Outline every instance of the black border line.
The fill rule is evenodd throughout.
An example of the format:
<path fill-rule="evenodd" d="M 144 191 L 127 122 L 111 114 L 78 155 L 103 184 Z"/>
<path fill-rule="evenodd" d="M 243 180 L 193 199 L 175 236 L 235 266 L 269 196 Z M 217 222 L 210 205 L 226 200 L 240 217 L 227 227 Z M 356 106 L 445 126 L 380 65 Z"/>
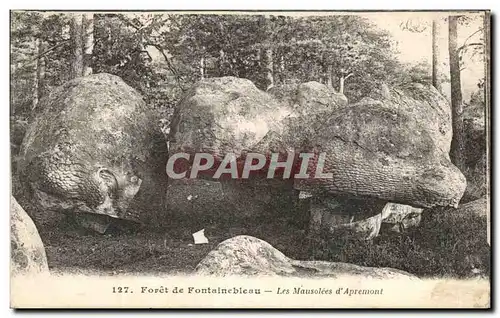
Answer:
<path fill-rule="evenodd" d="M 495 220 L 494 211 L 494 197 L 493 193 L 494 183 L 493 173 L 494 169 L 493 161 L 495 150 L 493 139 L 494 125 L 492 125 L 494 116 L 494 94 L 490 94 L 494 81 L 493 71 L 494 67 L 494 44 L 492 40 L 494 36 L 494 16 L 490 9 L 436 9 L 380 10 L 376 9 L 362 10 L 308 10 L 296 9 L 282 10 L 272 9 L 268 10 L 242 9 L 233 10 L 223 9 L 185 9 L 157 9 L 119 9 L 100 9 L 96 10 L 84 9 L 73 10 L 55 9 L 9 9 L 9 40 L 12 26 L 12 13 L 16 11 L 37 12 L 108 12 L 112 13 L 123 12 L 214 12 L 214 14 L 222 12 L 248 13 L 271 12 L 328 12 L 365 13 L 388 12 L 394 13 L 403 12 L 459 12 L 478 13 L 485 12 L 489 21 L 488 36 L 486 37 L 488 56 L 485 62 L 485 81 L 487 86 L 485 99 L 487 104 L 487 112 L 485 118 L 485 123 L 488 130 L 485 132 L 489 151 L 488 161 L 489 171 L 490 217 L 490 271 L 489 275 L 490 291 L 490 308 L 434 308 L 430 307 L 378 308 L 367 307 L 345 308 L 305 308 L 301 307 L 277 308 L 270 307 L 260 308 L 245 308 L 231 307 L 209 308 L 205 307 L 195 308 L 170 307 L 164 308 L 139 308 L 131 307 L 113 308 L 109 307 L 97 308 L 80 307 L 70 308 L 57 308 L 53 307 L 39 308 L 11 308 L 14 313 L 21 314 L 31 314 L 37 312 L 44 312 L 58 314 L 70 313 L 74 311 L 107 313 L 111 312 L 128 313 L 135 313 L 141 311 L 152 310 L 156 312 L 204 312 L 208 311 L 212 313 L 235 312 L 287 312 L 302 313 L 335 311 L 340 312 L 406 312 L 414 311 L 425 312 L 491 312 L 495 312 L 494 264 Z M 10 82 L 12 78 L 12 71 L 9 67 L 9 96 L 12 92 Z M 9 41 L 9 66 L 12 64 L 11 41 Z M 10 117 L 12 109 L 11 102 L 9 97 L 9 128 L 11 133 Z M 9 278 L 9 291 L 11 288 L 11 282 Z M 11 296 L 9 292 L 9 301 Z"/>

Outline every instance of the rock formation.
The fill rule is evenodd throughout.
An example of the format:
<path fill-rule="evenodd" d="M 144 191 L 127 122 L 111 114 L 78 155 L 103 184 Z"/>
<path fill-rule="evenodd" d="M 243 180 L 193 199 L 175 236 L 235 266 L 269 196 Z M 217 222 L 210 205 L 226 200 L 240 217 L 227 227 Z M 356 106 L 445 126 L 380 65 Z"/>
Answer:
<path fill-rule="evenodd" d="M 17 275 L 46 274 L 49 272 L 46 254 L 43 243 L 38 233 L 36 226 L 28 215 L 18 203 L 15 198 L 11 196 L 10 209 L 10 226 L 11 248 L 11 275 Z"/>
<path fill-rule="evenodd" d="M 487 135 L 487 127 L 491 124 L 485 120 L 486 107 L 480 103 L 476 103 L 466 107 L 463 114 L 466 143 L 465 156 L 465 167 L 464 171 L 467 181 L 467 187 L 462 202 L 464 203 L 478 199 L 487 194 L 489 186 L 489 181 L 487 177 L 490 173 L 490 164 L 489 153 L 487 153 L 487 145 L 489 141 Z"/>
<path fill-rule="evenodd" d="M 81 220 L 84 226 L 90 227 L 99 232 L 104 232 L 108 226 L 111 218 L 124 219 L 139 222 L 144 215 L 139 215 L 146 209 L 154 210 L 163 209 L 163 197 L 166 191 L 166 179 L 165 168 L 167 157 L 166 143 L 163 134 L 156 126 L 152 111 L 146 105 L 139 94 L 116 76 L 102 73 L 75 79 L 55 89 L 40 102 L 39 108 L 41 112 L 29 127 L 21 147 L 19 166 L 20 179 L 30 192 L 33 200 L 37 202 L 41 211 L 53 211 L 69 213 Z M 83 217 L 81 213 L 100 215 L 95 218 Z"/>
<path fill-rule="evenodd" d="M 305 115 L 309 115 L 329 110 L 332 110 L 344 107 L 348 104 L 347 98 L 342 94 L 335 92 L 332 87 L 316 82 L 313 81 L 295 85 L 275 86 L 268 91 L 274 98 L 281 102 L 286 104 L 298 114 Z"/>
<path fill-rule="evenodd" d="M 292 201 L 291 182 L 294 189 L 311 198 L 311 234 L 323 229 L 333 229 L 340 225 L 361 230 L 368 239 L 378 234 L 383 217 L 379 215 L 387 203 L 402 204 L 400 208 L 392 205 L 392 220 L 401 225 L 411 206 L 418 209 L 439 206 L 457 206 L 464 192 L 466 183 L 463 174 L 450 162 L 448 153 L 451 141 L 451 116 L 448 103 L 433 87 L 420 84 L 408 84 L 393 88 L 383 85 L 381 91 L 358 103 L 346 105 L 346 100 L 322 84 L 311 82 L 284 89 L 273 88 L 269 92 L 280 101 L 275 101 L 245 80 L 230 78 L 208 79 L 195 85 L 179 105 L 174 116 L 174 124 L 169 137 L 173 145 L 171 151 L 209 152 L 221 160 L 224 154 L 232 152 L 238 160 L 247 152 L 286 154 L 291 151 L 295 154 L 293 177 L 303 160 L 296 156 L 300 153 L 311 153 L 314 157 L 308 161 L 308 178 L 280 181 Z M 332 174 L 327 178 L 314 178 L 321 153 L 326 156 L 322 173 Z M 250 182 L 243 182 L 245 188 L 260 178 L 256 177 Z M 400 217 L 393 217 L 397 211 Z"/>
<path fill-rule="evenodd" d="M 170 145 L 170 153 L 182 152 L 193 153 L 203 152 L 212 154 L 216 159 L 222 159 L 226 153 L 234 153 L 237 158 L 245 151 L 249 150 L 266 135 L 271 128 L 275 128 L 280 121 L 290 114 L 290 110 L 277 102 L 270 96 L 256 88 L 254 84 L 249 80 L 232 77 L 206 79 L 195 84 L 186 94 L 175 110 L 171 124 L 169 137 Z"/>
<path fill-rule="evenodd" d="M 297 152 L 326 153 L 324 172 L 333 174 L 333 178 L 325 179 L 296 179 L 295 187 L 300 190 L 311 192 L 345 193 L 360 197 L 366 196 L 419 207 L 446 206 L 457 206 L 465 188 L 465 179 L 461 172 L 448 160 L 448 153 L 443 151 L 440 142 L 425 123 L 412 119 L 419 114 L 410 115 L 395 108 L 390 109 L 371 104 L 359 104 L 332 112 L 326 112 L 313 117 L 298 119 L 296 125 L 290 125 L 291 129 L 284 134 L 284 140 L 286 144 L 295 143 Z M 316 161 L 310 160 L 311 171 L 315 170 Z"/>
<path fill-rule="evenodd" d="M 359 276 L 368 278 L 387 279 L 419 279 L 416 277 L 406 272 L 395 269 L 385 268 L 364 267 L 346 263 L 338 263 L 322 261 L 302 261 L 290 259 L 267 242 L 251 236 L 240 235 L 222 242 L 213 250 L 197 265 L 195 270 L 197 274 L 215 276 L 231 276 L 235 275 L 246 276 L 273 276 L 306 277 L 310 278 L 319 277 L 328 277 Z"/>
<path fill-rule="evenodd" d="M 381 231 L 401 233 L 411 228 L 418 227 L 421 221 L 423 209 L 421 208 L 417 208 L 407 205 L 392 203 L 387 203 L 382 211 L 381 216 Z"/>

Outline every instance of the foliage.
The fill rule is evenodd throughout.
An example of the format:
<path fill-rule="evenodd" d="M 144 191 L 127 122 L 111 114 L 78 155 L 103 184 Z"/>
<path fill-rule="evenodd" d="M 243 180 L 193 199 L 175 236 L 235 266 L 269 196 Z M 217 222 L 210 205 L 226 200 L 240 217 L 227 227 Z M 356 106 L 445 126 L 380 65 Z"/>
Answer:
<path fill-rule="evenodd" d="M 401 234 L 383 235 L 371 241 L 360 241 L 344 233 L 333 236 L 329 234 L 326 241 L 317 249 L 315 257 L 324 260 L 346 262 L 364 266 L 385 267 L 390 267 L 407 271 L 420 277 L 437 278 L 471 278 L 479 275 L 488 277 L 490 272 L 490 249 L 486 239 L 486 218 L 469 213 L 460 214 L 451 209 L 444 211 L 436 209 L 432 211 L 425 211 L 420 227 L 413 229 Z"/>
<path fill-rule="evenodd" d="M 319 81 L 327 84 L 329 76 L 332 83 L 338 90 L 340 77 L 351 77 L 346 80 L 346 95 L 355 101 L 367 93 L 373 83 L 389 79 L 393 76 L 396 81 L 401 68 L 393 55 L 393 45 L 389 36 L 361 17 L 355 16 L 303 17 L 250 15 L 172 14 L 96 14 L 94 16 L 94 43 L 92 65 L 94 72 L 106 72 L 120 76 L 129 84 L 140 91 L 147 101 L 161 109 L 170 108 L 177 103 L 184 90 L 202 77 L 234 76 L 251 79 L 259 88 L 265 88 L 264 50 L 272 50 L 274 82 L 278 85 L 293 82 Z M 29 112 L 37 52 L 33 44 L 36 39 L 43 41 L 46 48 L 42 57 L 46 64 L 41 95 L 46 94 L 51 88 L 67 81 L 69 77 L 70 62 L 69 13 L 12 12 L 12 40 L 13 106 L 17 112 Z"/>

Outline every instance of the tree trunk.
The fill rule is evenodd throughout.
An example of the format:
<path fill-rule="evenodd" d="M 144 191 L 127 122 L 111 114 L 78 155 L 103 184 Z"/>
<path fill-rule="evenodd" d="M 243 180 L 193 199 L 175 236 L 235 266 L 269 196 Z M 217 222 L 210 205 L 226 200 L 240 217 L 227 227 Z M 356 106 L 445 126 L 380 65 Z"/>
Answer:
<path fill-rule="evenodd" d="M 32 95 L 32 101 L 31 110 L 33 110 L 37 107 L 39 98 L 39 79 L 38 72 L 40 61 L 40 57 L 37 57 L 35 61 L 35 65 L 33 74 Z M 33 44 L 34 50 L 34 54 L 35 56 L 39 56 L 40 52 L 40 46 L 41 40 L 39 39 L 35 39 Z"/>
<path fill-rule="evenodd" d="M 326 85 L 329 87 L 333 87 L 333 68 L 332 64 L 328 64 L 327 66 L 326 79 Z"/>
<path fill-rule="evenodd" d="M 272 33 L 270 19 L 269 15 L 264 15 L 266 16 L 262 16 L 262 23 L 264 31 L 265 37 L 262 42 L 264 49 L 264 54 L 262 54 L 263 61 L 260 62 L 264 65 L 265 83 L 265 90 L 269 90 L 270 88 L 274 86 L 273 58 L 273 48 L 271 42 L 271 31 Z"/>
<path fill-rule="evenodd" d="M 269 47 L 265 49 L 265 55 L 264 53 L 265 59 L 265 71 L 266 77 L 265 75 L 266 81 L 266 90 L 268 90 L 274 86 L 273 62 L 273 51 L 271 47 Z"/>
<path fill-rule="evenodd" d="M 441 28 L 439 24 L 440 20 L 433 20 L 432 23 L 432 84 L 439 92 L 443 92 L 441 81 L 441 75 L 439 62 L 440 60 L 440 51 L 439 40 L 441 36 Z"/>
<path fill-rule="evenodd" d="M 282 52 L 281 56 L 280 54 L 279 70 L 279 74 L 280 74 L 279 78 L 282 84 L 284 82 L 285 72 L 285 65 L 284 52 Z"/>
<path fill-rule="evenodd" d="M 280 74 L 281 76 L 281 72 L 280 70 L 282 65 L 282 61 L 281 57 L 282 57 L 280 50 L 276 49 L 274 50 L 273 51 L 273 77 L 274 85 L 275 85 L 282 82 L 281 79 Z"/>
<path fill-rule="evenodd" d="M 451 90 L 452 125 L 453 134 L 450 157 L 452 161 L 457 167 L 463 171 L 464 167 L 464 133 L 462 116 L 463 110 L 463 106 L 461 86 L 459 53 L 457 47 L 457 16 L 449 16 L 449 48 L 450 68 Z"/>
<path fill-rule="evenodd" d="M 225 66 L 225 53 L 223 49 L 221 49 L 219 50 L 218 67 L 218 76 L 220 77 L 225 75 L 224 64 Z"/>
<path fill-rule="evenodd" d="M 87 13 L 83 15 L 83 34 L 84 42 L 83 40 L 84 47 L 83 52 L 84 50 L 83 65 L 83 76 L 91 75 L 93 71 L 92 68 L 92 58 L 94 42 L 94 28 L 93 13 Z"/>
<path fill-rule="evenodd" d="M 345 86 L 345 81 L 354 74 L 352 73 L 346 74 L 348 75 L 342 74 L 342 76 L 340 78 L 339 89 L 339 93 L 344 94 Z"/>
<path fill-rule="evenodd" d="M 11 63 L 10 78 L 10 92 L 17 92 L 18 82 L 17 76 L 14 75 L 18 72 L 17 71 L 19 63 Z M 15 109 L 14 105 L 16 105 L 15 100 L 17 100 L 17 93 L 15 97 L 14 94 L 10 94 L 10 115 L 14 115 L 15 113 Z"/>
<path fill-rule="evenodd" d="M 339 89 L 339 93 L 343 94 L 344 93 L 345 81 L 345 77 L 342 75 L 340 78 Z"/>
<path fill-rule="evenodd" d="M 202 81 L 205 77 L 205 61 L 204 57 L 201 57 L 200 59 L 199 68 L 200 78 Z"/>
<path fill-rule="evenodd" d="M 39 57 L 37 63 L 37 71 L 38 93 L 38 99 L 39 101 L 44 94 L 45 85 L 44 84 L 45 75 L 46 63 L 46 56 L 42 57 Z M 44 42 L 40 39 L 39 44 L 38 51 L 39 53 L 44 52 L 45 48 Z"/>
<path fill-rule="evenodd" d="M 79 77 L 83 75 L 84 65 L 84 60 L 83 56 L 84 50 L 83 39 L 82 35 L 83 31 L 83 14 L 73 14 L 70 27 L 71 34 L 72 50 L 71 71 L 70 75 L 71 79 Z"/>
<path fill-rule="evenodd" d="M 320 83 L 325 84 L 327 83 L 328 75 L 328 70 L 327 63 L 325 55 L 325 53 L 323 53 L 321 59 L 321 73 L 319 81 Z"/>

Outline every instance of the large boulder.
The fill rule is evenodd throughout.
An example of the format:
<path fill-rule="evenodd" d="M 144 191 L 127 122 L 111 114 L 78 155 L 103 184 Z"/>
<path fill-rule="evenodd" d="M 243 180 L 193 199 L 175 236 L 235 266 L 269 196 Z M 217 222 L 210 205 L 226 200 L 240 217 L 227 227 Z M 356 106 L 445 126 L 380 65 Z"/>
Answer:
<path fill-rule="evenodd" d="M 379 107 L 391 110 L 394 109 L 405 114 L 426 128 L 439 150 L 445 154 L 449 153 L 451 144 L 452 136 L 451 107 L 446 99 L 434 86 L 417 83 L 408 83 L 397 86 L 389 86 L 383 83 L 379 90 L 373 90 L 368 98 L 379 103 Z"/>
<path fill-rule="evenodd" d="M 24 210 L 17 202 L 15 198 L 11 196 L 10 209 L 11 264 L 11 275 L 17 275 L 46 274 L 49 272 L 46 254 L 43 243 L 40 237 L 36 227 L 32 220 Z"/>
<path fill-rule="evenodd" d="M 300 112 L 306 115 L 325 110 L 331 110 L 340 108 L 347 105 L 348 101 L 344 94 L 335 92 L 333 88 L 317 82 L 309 82 L 300 84 L 297 89 L 296 100 Z"/>
<path fill-rule="evenodd" d="M 449 106 L 445 99 L 432 87 L 419 84 L 409 84 L 394 88 L 383 85 L 380 92 L 355 104 L 306 116 L 287 117 L 284 121 L 284 129 L 280 132 L 271 131 L 261 142 L 260 148 L 282 153 L 288 151 L 313 153 L 315 157 L 308 162 L 309 178 L 295 179 L 295 188 L 312 197 L 310 210 L 313 223 L 310 228 L 314 235 L 320 228 L 333 229 L 339 226 L 359 228 L 364 237 L 372 237 L 381 225 L 376 223 L 387 217 L 377 217 L 386 203 L 391 202 L 402 206 L 392 205 L 392 215 L 399 214 L 391 220 L 401 225 L 402 219 L 411 227 L 418 223 L 418 216 L 409 212 L 408 205 L 418 209 L 439 206 L 457 206 L 464 192 L 466 184 L 463 174 L 450 161 L 448 153 L 451 141 L 451 120 Z M 326 154 L 323 172 L 333 174 L 328 178 L 314 178 L 320 153 Z M 356 200 L 367 200 L 364 208 L 353 211 L 345 196 Z M 374 199 L 380 201 L 375 210 L 369 201 Z M 358 219 L 347 220 L 355 213 Z M 332 219 L 331 214 L 339 214 Z M 300 160 L 295 166 L 300 166 Z"/>
<path fill-rule="evenodd" d="M 460 205 L 458 210 L 455 212 L 464 215 L 474 215 L 478 216 L 482 218 L 486 218 L 487 222 L 487 238 L 488 244 L 490 244 L 491 232 L 491 204 L 489 195 L 482 196 L 482 198 Z"/>
<path fill-rule="evenodd" d="M 397 269 L 385 268 L 364 267 L 346 263 L 340 263 L 321 261 L 302 261 L 290 259 L 267 242 L 251 236 L 240 235 L 222 242 L 203 259 L 195 268 L 196 273 L 201 275 L 220 276 L 278 276 L 301 277 L 329 277 L 358 276 L 367 278 L 390 279 L 418 279 L 418 278 L 406 272 Z"/>
<path fill-rule="evenodd" d="M 258 176 L 254 178 L 234 180 L 223 176 L 214 180 L 212 176 L 226 154 L 234 154 L 240 169 L 247 153 L 253 152 L 256 146 L 269 131 L 282 131 L 281 119 L 293 114 L 289 107 L 277 101 L 265 92 L 261 91 L 249 80 L 231 77 L 205 79 L 195 84 L 185 95 L 175 109 L 168 138 L 170 156 L 180 152 L 190 154 L 190 160 L 179 160 L 181 166 L 177 165 L 173 168 L 178 172 L 188 170 L 187 179 L 196 153 L 207 153 L 215 159 L 213 169 L 199 173 L 197 177 L 211 182 L 216 181 L 221 183 L 216 202 L 200 194 L 196 200 L 191 200 L 185 210 L 175 207 L 177 197 L 185 203 L 185 199 L 202 188 L 207 187 L 215 190 L 216 185 L 210 182 L 208 186 L 202 182 L 178 181 L 170 181 L 168 197 L 169 211 L 178 210 L 180 214 L 189 215 L 202 213 L 197 203 L 203 202 L 206 216 L 218 217 L 221 212 L 229 210 L 242 217 L 254 215 L 278 208 L 286 202 L 293 202 L 295 194 L 292 182 L 277 182 Z M 224 209 L 220 209 L 219 204 L 223 205 Z"/>
<path fill-rule="evenodd" d="M 309 115 L 329 110 L 334 110 L 346 106 L 348 102 L 347 98 L 343 94 L 335 92 L 333 88 L 315 81 L 313 81 L 295 85 L 291 85 L 275 86 L 267 92 L 281 102 L 285 103 L 298 114 L 305 115 Z"/>
<path fill-rule="evenodd" d="M 485 195 L 487 196 L 484 196 L 479 199 L 460 205 L 456 212 L 457 213 L 465 215 L 476 215 L 480 217 L 485 217 L 483 218 L 489 217 L 490 209 L 490 202 L 489 195 Z"/>
<path fill-rule="evenodd" d="M 322 84 L 312 82 L 299 85 L 295 91 L 289 87 L 283 93 L 276 89 L 269 90 L 276 98 L 271 100 L 267 94 L 258 90 L 249 81 L 232 78 L 221 78 L 202 81 L 194 86 L 176 109 L 170 136 L 172 152 L 209 152 L 219 161 L 226 153 L 234 153 L 237 160 L 243 158 L 248 151 L 262 154 L 279 153 L 287 156 L 289 151 L 295 154 L 292 176 L 298 171 L 302 163 L 298 153 L 310 153 L 315 156 L 309 160 L 307 172 L 310 177 L 292 180 L 294 189 L 313 197 L 310 210 L 313 223 L 311 227 L 313 233 L 325 228 L 334 229 L 338 225 L 359 229 L 367 238 L 377 234 L 380 227 L 382 209 L 389 202 L 423 208 L 438 206 L 457 206 L 465 188 L 465 179 L 461 172 L 450 163 L 448 152 L 451 140 L 451 122 L 448 103 L 434 88 L 419 84 L 410 84 L 395 88 L 383 86 L 380 94 L 355 104 L 345 105 L 342 99 L 335 100 L 330 89 Z M 315 177 L 320 153 L 325 155 L 324 173 L 331 173 L 331 178 Z M 286 181 L 281 183 L 291 199 L 295 199 Z M 253 197 L 239 191 L 237 197 Z M 402 211 L 400 220 L 407 209 L 401 208 L 393 211 Z M 368 207 L 362 205 L 371 201 L 376 202 Z M 241 182 L 247 190 L 249 182 Z M 232 182 L 232 187 L 237 187 L 239 183 Z M 352 205 L 359 206 L 353 211 Z M 278 172 L 276 178 L 282 178 Z"/>
<path fill-rule="evenodd" d="M 295 187 L 299 190 L 320 194 L 325 193 L 342 193 L 360 197 L 372 197 L 397 203 L 408 204 L 416 207 L 457 206 L 465 188 L 465 179 L 462 173 L 449 161 L 447 153 L 443 152 L 425 124 L 419 122 L 404 112 L 400 112 L 397 108 L 391 109 L 369 104 L 350 107 L 334 112 L 327 112 L 308 119 L 301 119 L 300 123 L 306 125 L 294 126 L 285 138 L 285 143 L 296 143 L 295 152 L 326 153 L 323 173 L 332 173 L 332 178 L 317 178 L 295 179 Z M 309 161 L 309 175 L 315 174 L 318 159 Z"/>
<path fill-rule="evenodd" d="M 41 112 L 30 125 L 23 142 L 20 154 L 21 158 L 18 167 L 21 180 L 29 190 L 33 199 L 38 205 L 41 211 L 52 211 L 63 212 L 73 215 L 82 221 L 82 225 L 101 232 L 105 232 L 112 218 L 139 222 L 148 216 L 145 211 L 161 212 L 164 206 L 163 197 L 166 192 L 166 178 L 165 167 L 168 156 L 165 138 L 156 122 L 153 111 L 146 105 L 139 93 L 129 86 L 117 76 L 103 73 L 75 79 L 55 89 L 46 97 L 41 100 L 39 108 Z M 84 214 L 97 215 L 94 219 Z"/>
<path fill-rule="evenodd" d="M 216 159 L 222 159 L 228 153 L 234 153 L 236 157 L 240 157 L 244 152 L 249 150 L 267 134 L 269 130 L 274 129 L 280 121 L 291 113 L 289 108 L 279 103 L 266 93 L 259 90 L 250 80 L 231 77 L 205 79 L 197 83 L 189 90 L 175 109 L 171 124 L 169 137 L 170 145 L 170 153 L 183 152 L 194 154 L 202 152 L 212 154 Z"/>
<path fill-rule="evenodd" d="M 466 107 L 463 114 L 465 135 L 465 161 L 464 174 L 467 180 L 467 187 L 461 203 L 476 200 L 487 194 L 488 188 L 489 187 L 487 177 L 489 174 L 489 168 L 487 128 L 489 124 L 486 119 L 486 108 L 484 103 L 477 102 Z"/>

